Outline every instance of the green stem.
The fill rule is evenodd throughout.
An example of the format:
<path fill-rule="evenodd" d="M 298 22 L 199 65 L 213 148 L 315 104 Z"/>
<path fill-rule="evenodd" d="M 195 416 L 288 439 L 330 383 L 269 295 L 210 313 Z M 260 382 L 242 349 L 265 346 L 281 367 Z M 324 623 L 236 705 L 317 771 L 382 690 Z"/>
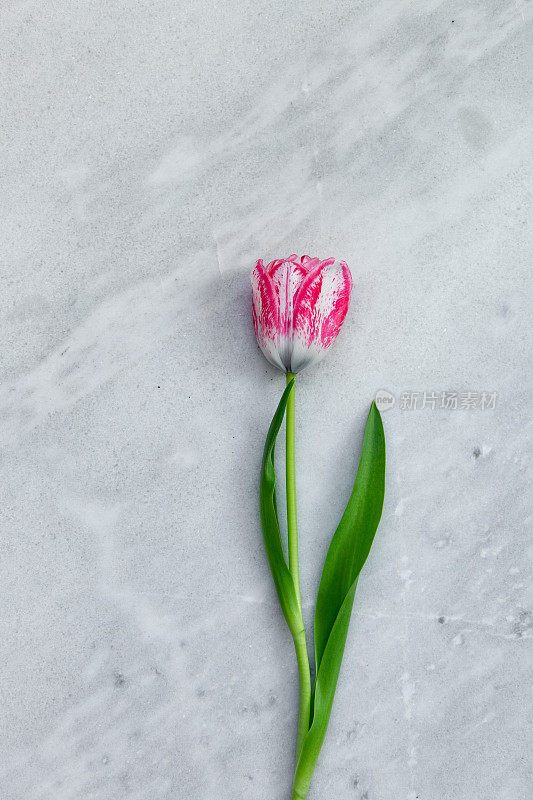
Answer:
<path fill-rule="evenodd" d="M 302 611 L 299 572 L 297 521 L 296 492 L 295 463 L 295 388 L 294 385 L 288 397 L 286 413 L 286 485 L 288 540 L 289 570 L 292 576 L 296 592 L 300 615 Z M 287 373 L 287 384 L 296 376 L 291 373 Z"/>
<path fill-rule="evenodd" d="M 298 762 L 302 747 L 304 738 L 309 728 L 311 697 L 311 680 L 302 610 L 299 571 L 297 521 L 295 465 L 295 391 L 293 386 L 288 398 L 286 414 L 286 486 L 289 568 L 295 587 L 302 627 L 300 632 L 294 638 L 294 642 L 298 666 L 300 688 L 298 729 L 296 753 L 296 762 Z M 291 373 L 287 373 L 287 384 L 296 376 Z"/>
<path fill-rule="evenodd" d="M 309 729 L 311 698 L 311 680 L 307 648 L 304 628 L 301 632 L 294 640 L 295 648 L 298 666 L 300 690 L 299 697 L 299 710 L 297 740 L 296 753 L 296 765 L 302 750 L 304 738 Z"/>

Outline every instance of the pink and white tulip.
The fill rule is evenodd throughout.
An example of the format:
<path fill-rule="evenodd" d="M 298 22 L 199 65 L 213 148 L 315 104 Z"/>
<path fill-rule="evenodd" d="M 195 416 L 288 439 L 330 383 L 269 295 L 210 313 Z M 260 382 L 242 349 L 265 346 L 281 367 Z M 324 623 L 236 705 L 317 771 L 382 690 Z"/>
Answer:
<path fill-rule="evenodd" d="M 253 320 L 256 337 L 262 351 L 269 362 L 285 372 L 296 373 L 320 360 L 337 337 L 348 309 L 352 284 L 350 271 L 346 263 L 330 258 L 322 261 L 306 256 L 291 255 L 286 259 L 272 261 L 265 267 L 260 259 L 252 272 Z"/>

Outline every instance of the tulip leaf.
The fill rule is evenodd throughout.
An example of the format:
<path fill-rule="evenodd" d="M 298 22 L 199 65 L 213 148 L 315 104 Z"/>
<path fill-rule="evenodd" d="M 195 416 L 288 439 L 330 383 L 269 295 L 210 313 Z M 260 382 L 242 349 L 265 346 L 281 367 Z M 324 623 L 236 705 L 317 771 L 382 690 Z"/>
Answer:
<path fill-rule="evenodd" d="M 317 674 L 331 632 L 338 614 L 352 585 L 356 581 L 369 554 L 382 513 L 385 484 L 385 444 L 382 420 L 376 405 L 372 403 L 365 429 L 361 456 L 353 489 L 348 504 L 330 545 L 326 558 L 319 587 L 315 615 L 315 651 Z"/>
<path fill-rule="evenodd" d="M 262 464 L 260 488 L 260 512 L 264 543 L 271 571 L 281 607 L 291 633 L 295 636 L 300 632 L 303 627 L 298 605 L 296 592 L 293 580 L 288 567 L 283 549 L 279 524 L 276 499 L 275 482 L 274 454 L 276 439 L 285 414 L 288 398 L 294 383 L 294 378 L 287 386 L 282 396 L 270 426 L 265 445 Z"/>
<path fill-rule="evenodd" d="M 385 483 L 385 444 L 382 420 L 376 405 L 372 403 L 365 430 L 361 457 L 354 486 L 347 506 L 331 542 L 325 561 L 320 583 L 315 614 L 315 634 L 316 678 L 310 729 L 306 735 L 296 770 L 293 797 L 306 797 L 313 772 L 327 729 L 345 646 L 358 578 L 369 553 L 382 513 Z"/>

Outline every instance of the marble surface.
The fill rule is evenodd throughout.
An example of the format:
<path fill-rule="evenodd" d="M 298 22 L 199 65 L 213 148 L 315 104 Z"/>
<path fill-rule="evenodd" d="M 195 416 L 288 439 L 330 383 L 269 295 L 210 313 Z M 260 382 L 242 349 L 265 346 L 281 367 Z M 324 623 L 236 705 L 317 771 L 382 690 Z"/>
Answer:
<path fill-rule="evenodd" d="M 331 725 L 309 798 L 351 800 L 529 800 L 533 781 L 530 752 L 532 663 L 531 504 L 527 422 L 532 388 L 528 367 L 531 251 L 532 2 L 525 0 L 375 0 L 220 2 L 181 0 L 3 0 L 0 12 L 2 83 L 1 214 L 2 314 L 0 416 L 1 474 L 0 796 L 5 800 L 288 800 L 296 725 L 297 677 L 291 643 L 273 593 L 258 526 L 257 479 L 264 436 L 284 383 L 255 345 L 250 318 L 248 272 L 254 261 L 295 252 L 346 259 L 355 278 L 352 306 L 340 339 L 325 361 L 297 379 L 297 446 L 302 582 L 309 628 L 323 556 L 350 491 L 369 403 L 379 389 L 392 393 L 396 405 L 383 414 L 388 446 L 387 495 L 382 524 L 360 584 Z M 439 407 L 442 391 L 463 393 L 457 409 Z M 497 396 L 482 409 L 482 391 Z"/>

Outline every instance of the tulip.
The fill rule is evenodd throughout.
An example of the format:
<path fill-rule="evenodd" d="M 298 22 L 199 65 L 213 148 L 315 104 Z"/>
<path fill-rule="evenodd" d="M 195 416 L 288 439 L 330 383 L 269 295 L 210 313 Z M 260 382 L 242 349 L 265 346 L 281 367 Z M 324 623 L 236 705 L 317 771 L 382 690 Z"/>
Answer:
<path fill-rule="evenodd" d="M 337 337 L 348 309 L 352 284 L 350 271 L 346 263 L 330 258 L 322 261 L 308 256 L 291 255 L 286 259 L 274 260 L 265 267 L 262 260 L 258 261 L 252 273 L 253 323 L 258 344 L 268 361 L 286 373 L 296 374 L 306 367 L 319 361 Z"/>
<path fill-rule="evenodd" d="M 291 800 L 305 800 L 329 721 L 343 654 L 357 582 L 373 541 L 381 514 L 384 492 L 385 447 L 382 423 L 377 407 L 372 404 L 363 439 L 363 452 L 353 491 L 327 553 L 319 588 L 314 620 L 315 646 L 315 677 L 312 681 L 303 618 L 299 570 L 295 461 L 295 374 L 319 360 L 336 339 L 348 310 L 352 281 L 348 266 L 341 261 L 292 255 L 287 258 L 273 261 L 265 266 L 260 259 L 251 274 L 253 321 L 257 342 L 268 361 L 286 373 L 286 387 L 269 429 L 263 454 L 259 498 L 261 523 L 266 552 L 280 604 L 294 642 L 300 688 L 294 777 Z M 283 417 L 286 421 L 285 446 L 287 545 L 285 556 L 277 508 L 274 451 Z"/>

